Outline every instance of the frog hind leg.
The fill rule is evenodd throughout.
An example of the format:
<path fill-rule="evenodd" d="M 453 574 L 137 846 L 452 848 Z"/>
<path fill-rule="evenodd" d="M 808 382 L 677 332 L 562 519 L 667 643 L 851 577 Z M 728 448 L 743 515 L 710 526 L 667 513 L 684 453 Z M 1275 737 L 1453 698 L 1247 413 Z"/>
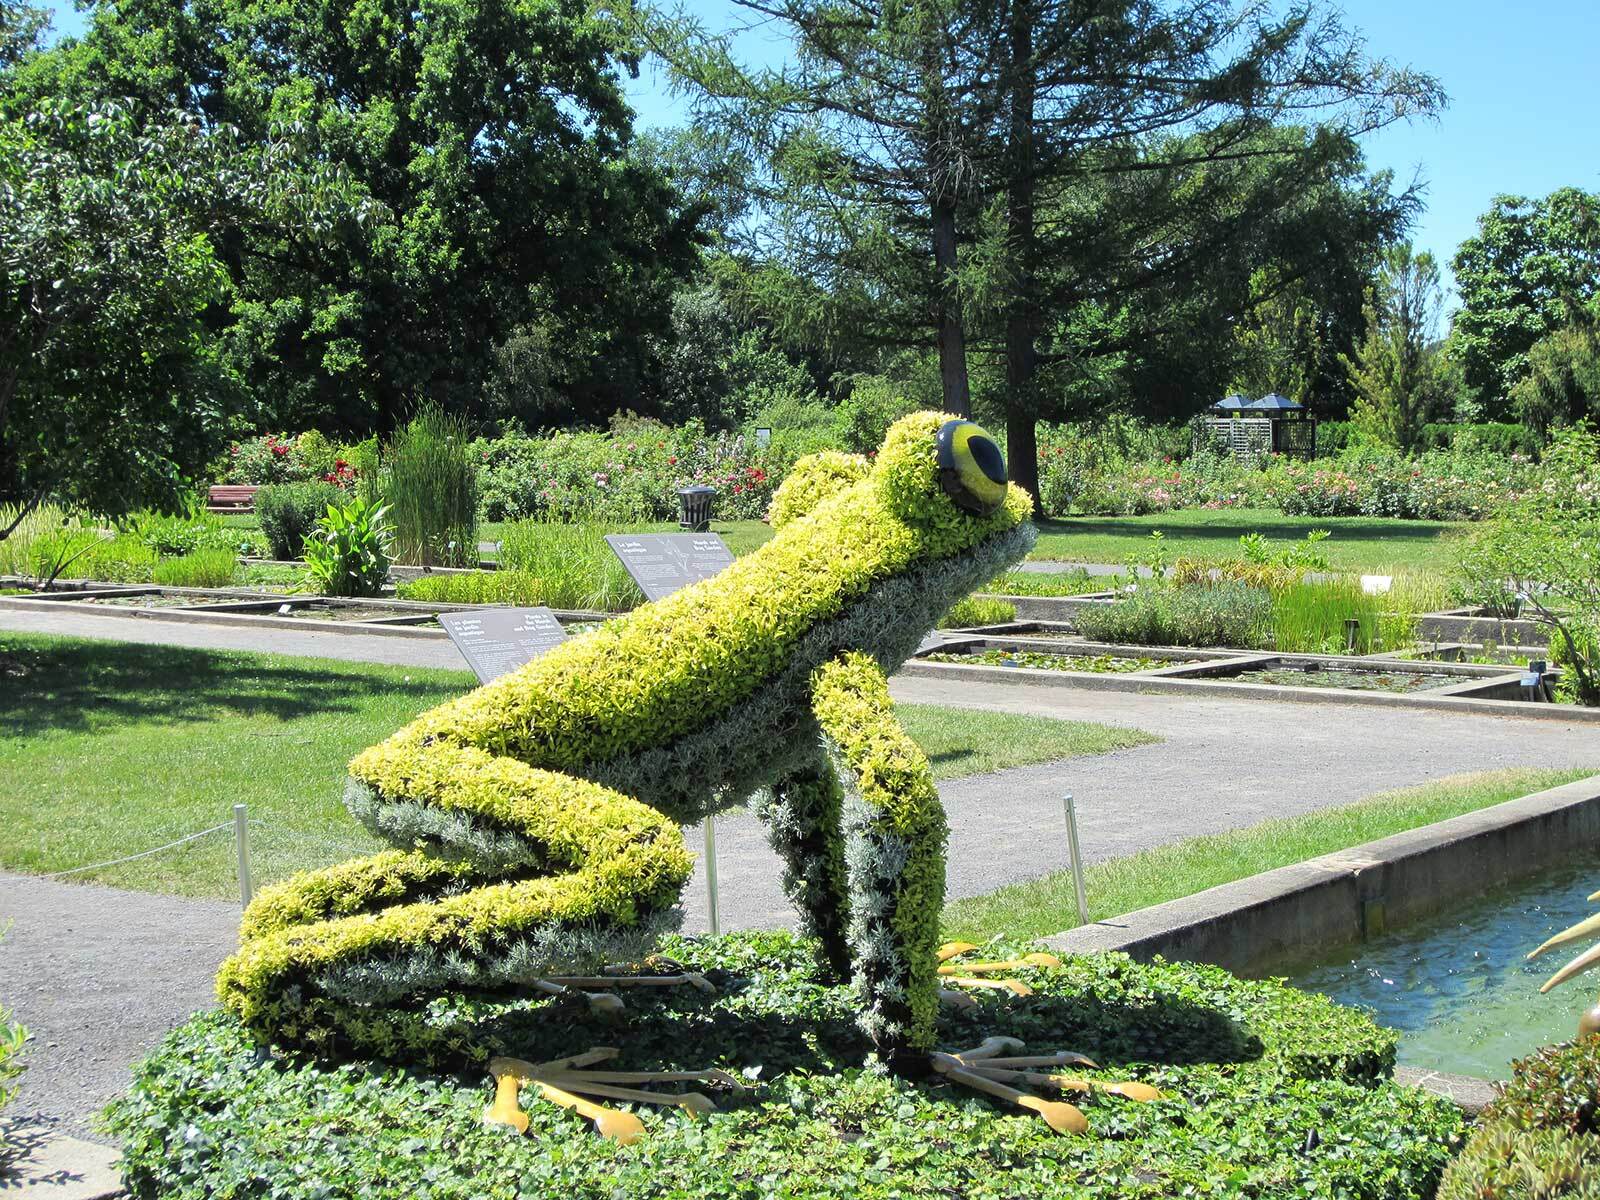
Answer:
<path fill-rule="evenodd" d="M 802 932 L 816 939 L 819 968 L 831 983 L 850 978 L 851 958 L 847 936 L 849 902 L 843 838 L 840 823 L 844 794 L 831 762 L 819 750 L 814 760 L 782 777 L 768 793 L 756 797 L 755 812 L 762 819 L 771 845 L 784 864 L 784 891 L 799 913 Z"/>
<path fill-rule="evenodd" d="M 525 984 L 541 992 L 564 988 L 548 978 L 624 955 L 647 954 L 691 871 L 679 827 L 657 810 L 612 789 L 410 728 L 355 759 L 347 801 L 368 826 L 406 848 L 300 875 L 262 891 L 244 915 L 240 948 L 218 972 L 218 998 L 259 1035 L 330 1049 L 344 1047 L 383 1054 L 424 1052 L 454 1038 L 413 1017 L 414 1001 L 440 991 Z"/>
<path fill-rule="evenodd" d="M 823 664 L 812 676 L 812 706 L 843 793 L 840 822 L 847 897 L 845 932 L 854 983 L 862 998 L 861 1025 L 891 1069 L 907 1074 L 926 1074 L 934 1040 L 939 991 L 936 957 L 944 892 L 947 825 L 928 761 L 895 716 L 884 670 L 871 656 L 855 651 Z"/>

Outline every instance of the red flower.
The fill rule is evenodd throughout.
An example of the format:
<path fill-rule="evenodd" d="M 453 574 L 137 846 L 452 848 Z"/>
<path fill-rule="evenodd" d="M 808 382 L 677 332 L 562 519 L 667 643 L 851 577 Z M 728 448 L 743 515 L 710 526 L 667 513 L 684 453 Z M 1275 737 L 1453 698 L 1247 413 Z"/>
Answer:
<path fill-rule="evenodd" d="M 667 461 L 668 465 L 675 465 L 678 460 L 676 456 L 668 456 Z"/>

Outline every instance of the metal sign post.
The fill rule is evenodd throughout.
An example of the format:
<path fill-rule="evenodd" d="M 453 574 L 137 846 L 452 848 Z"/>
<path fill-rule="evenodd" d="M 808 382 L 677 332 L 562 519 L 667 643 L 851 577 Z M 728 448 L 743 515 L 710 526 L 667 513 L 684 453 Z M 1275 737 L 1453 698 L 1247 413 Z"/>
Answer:
<path fill-rule="evenodd" d="M 714 937 L 720 934 L 716 848 L 714 818 L 709 813 L 704 820 L 704 856 L 707 894 L 709 931 Z"/>
<path fill-rule="evenodd" d="M 1067 830 L 1070 868 L 1073 880 L 1076 903 L 1080 925 L 1089 924 L 1089 916 L 1084 883 L 1082 858 L 1079 841 L 1074 796 L 1067 793 L 1063 798 L 1063 812 Z"/>
<path fill-rule="evenodd" d="M 250 869 L 248 834 L 247 805 L 241 803 L 233 806 L 235 834 L 238 866 L 238 877 L 242 907 L 248 907 L 252 897 L 252 885 Z"/>

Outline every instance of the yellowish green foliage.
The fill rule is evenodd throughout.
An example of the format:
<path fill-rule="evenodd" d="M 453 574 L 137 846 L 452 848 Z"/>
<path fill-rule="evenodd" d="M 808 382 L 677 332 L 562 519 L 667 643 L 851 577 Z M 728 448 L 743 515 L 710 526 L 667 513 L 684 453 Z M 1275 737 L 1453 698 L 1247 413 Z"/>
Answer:
<path fill-rule="evenodd" d="M 799 459 L 774 494 L 768 517 L 774 528 L 779 528 L 813 511 L 822 500 L 865 478 L 871 468 L 865 456 L 835 451 L 824 451 Z"/>
<path fill-rule="evenodd" d="M 837 457 L 803 470 L 774 538 L 714 576 L 572 639 L 505 677 L 431 711 L 351 762 L 347 802 L 362 821 L 406 850 L 295 878 L 261 896 L 246 917 L 244 945 L 219 975 L 219 996 L 259 1032 L 324 1045 L 340 1037 L 390 1049 L 377 1004 L 360 1005 L 368 984 L 383 996 L 507 981 L 561 966 L 611 932 L 643 929 L 673 904 L 691 869 L 675 819 L 695 817 L 817 760 L 820 725 L 857 803 L 823 840 L 860 839 L 862 868 L 850 867 L 848 953 L 866 1000 L 865 1024 L 884 1048 L 924 1047 L 931 1038 L 934 985 L 932 950 L 942 898 L 944 821 L 925 758 L 894 719 L 884 677 L 953 601 L 1027 551 L 1031 498 L 1012 486 L 999 510 L 981 518 L 960 510 L 942 490 L 935 439 L 947 416 L 929 412 L 910 415 L 893 425 L 874 465 Z M 840 848 L 828 843 L 818 853 L 835 862 Z"/>
<path fill-rule="evenodd" d="M 874 953 L 857 956 L 859 981 L 870 1008 L 864 1023 L 877 1040 L 900 1042 L 915 1052 L 932 1049 L 938 990 L 935 956 L 944 897 L 947 824 L 926 756 L 895 718 L 885 675 L 871 656 L 853 652 L 818 669 L 815 678 L 813 710 L 861 810 L 844 818 L 846 840 L 855 843 L 853 857 L 867 864 L 851 881 L 849 942 L 874 947 Z"/>

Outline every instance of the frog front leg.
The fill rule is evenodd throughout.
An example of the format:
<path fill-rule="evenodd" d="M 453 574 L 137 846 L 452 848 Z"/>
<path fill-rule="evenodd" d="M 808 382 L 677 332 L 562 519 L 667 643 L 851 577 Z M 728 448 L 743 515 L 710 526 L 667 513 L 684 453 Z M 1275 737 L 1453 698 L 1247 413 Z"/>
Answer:
<path fill-rule="evenodd" d="M 769 842 L 784 864 L 783 890 L 800 914 L 801 931 L 817 941 L 819 966 L 834 983 L 849 979 L 852 962 L 846 933 L 849 913 L 848 884 L 840 819 L 844 796 L 832 763 L 819 747 L 813 761 L 781 778 L 767 795 L 760 796 L 754 808 L 766 830 Z"/>
<path fill-rule="evenodd" d="M 840 815 L 847 905 L 845 936 L 853 978 L 863 1003 L 861 1022 L 880 1055 L 897 1070 L 916 1073 L 924 1069 L 934 1044 L 939 991 L 936 954 L 944 894 L 947 823 L 927 758 L 895 717 L 884 670 L 870 655 L 853 651 L 820 666 L 812 676 L 812 709 L 844 794 Z"/>

